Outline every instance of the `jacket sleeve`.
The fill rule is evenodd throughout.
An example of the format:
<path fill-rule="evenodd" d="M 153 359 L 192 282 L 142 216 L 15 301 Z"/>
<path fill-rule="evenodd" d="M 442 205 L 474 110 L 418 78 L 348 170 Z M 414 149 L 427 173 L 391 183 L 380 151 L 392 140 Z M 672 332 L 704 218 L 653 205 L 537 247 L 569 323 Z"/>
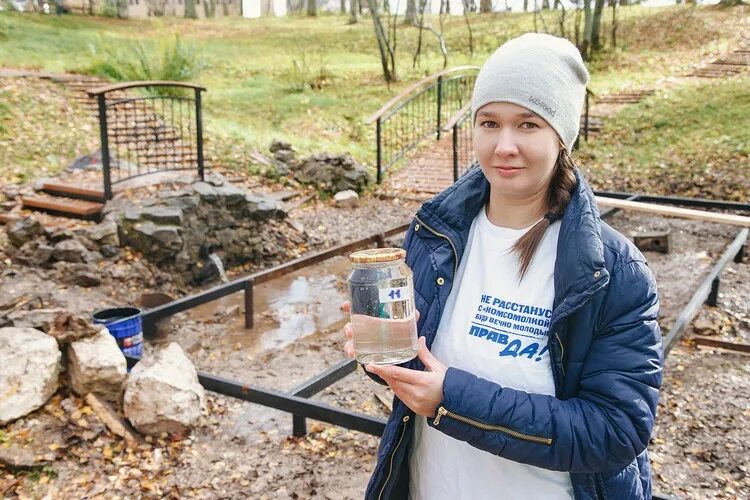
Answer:
<path fill-rule="evenodd" d="M 551 396 L 527 393 L 498 385 L 461 370 L 450 368 L 445 376 L 441 406 L 450 413 L 428 421 L 430 425 L 457 439 L 465 441 L 475 447 L 511 460 L 553 470 L 584 473 L 605 472 L 624 467 L 646 448 L 653 425 L 661 380 L 662 361 L 661 334 L 657 321 L 658 303 L 655 280 L 644 262 L 632 261 L 613 273 L 600 317 L 599 326 L 582 369 L 579 390 L 575 398 L 560 400 Z"/>

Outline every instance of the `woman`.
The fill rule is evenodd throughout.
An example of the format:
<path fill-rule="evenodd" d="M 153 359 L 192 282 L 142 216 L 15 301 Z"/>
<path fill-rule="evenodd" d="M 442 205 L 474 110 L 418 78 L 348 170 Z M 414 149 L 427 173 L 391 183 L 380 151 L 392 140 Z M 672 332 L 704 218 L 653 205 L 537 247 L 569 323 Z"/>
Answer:
<path fill-rule="evenodd" d="M 577 49 L 564 39 L 528 33 L 501 46 L 486 62 L 477 77 L 472 100 L 476 156 L 480 165 L 420 209 L 406 236 L 407 262 L 414 273 L 420 344 L 419 357 L 401 366 L 366 366 L 366 370 L 389 385 L 397 396 L 382 439 L 377 464 L 366 493 L 366 498 L 461 499 L 501 498 L 506 499 L 627 499 L 651 497 L 650 471 L 646 449 L 653 424 L 661 379 L 662 353 L 655 282 L 641 253 L 625 238 L 599 219 L 594 195 L 569 156 L 577 134 L 588 75 Z M 345 348 L 350 357 L 355 353 L 350 340 Z M 344 331 L 351 340 L 351 326 Z"/>

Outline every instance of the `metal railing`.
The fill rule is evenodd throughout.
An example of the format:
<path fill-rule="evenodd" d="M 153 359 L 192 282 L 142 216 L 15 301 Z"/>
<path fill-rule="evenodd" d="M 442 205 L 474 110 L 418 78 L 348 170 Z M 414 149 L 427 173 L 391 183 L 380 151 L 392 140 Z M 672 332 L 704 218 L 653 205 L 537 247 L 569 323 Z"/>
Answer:
<path fill-rule="evenodd" d="M 201 94 L 206 88 L 189 83 L 165 81 L 139 81 L 103 86 L 88 91 L 89 96 L 97 99 L 101 146 L 104 190 L 104 199 L 112 199 L 112 185 L 145 174 L 167 171 L 195 170 L 202 181 L 204 177 Z M 150 90 L 155 92 L 130 95 L 127 90 Z"/>
<path fill-rule="evenodd" d="M 306 434 L 306 419 L 311 418 L 378 436 L 384 431 L 385 419 L 361 414 L 307 399 L 345 377 L 356 369 L 356 362 L 352 360 L 343 360 L 288 392 L 281 392 L 253 387 L 241 382 L 202 372 L 198 373 L 199 381 L 206 390 L 280 410 L 292 414 L 294 436 L 300 436 Z M 268 281 L 337 255 L 341 255 L 372 244 L 383 245 L 386 238 L 405 231 L 409 225 L 403 225 L 379 234 L 295 260 L 283 265 L 245 277 L 147 311 L 143 315 L 144 327 L 159 320 L 238 291 L 245 291 L 245 327 L 252 327 L 252 297 L 253 283 Z M 686 329 L 702 303 L 715 304 L 720 284 L 720 275 L 731 259 L 737 262 L 742 260 L 749 232 L 747 228 L 741 230 L 729 245 L 700 285 L 692 298 L 683 309 L 674 325 L 664 337 L 665 353 L 669 351 Z M 685 205 L 750 212 L 750 204 L 687 198 L 654 196 L 615 192 L 594 192 L 598 196 L 606 196 L 638 201 L 647 201 L 672 205 Z M 612 208 L 602 212 L 599 217 L 606 219 L 620 210 Z M 128 357 L 129 367 L 138 362 L 137 358 Z"/>
<path fill-rule="evenodd" d="M 471 103 L 469 102 L 456 113 L 448 122 L 444 127 L 444 131 L 451 133 L 452 141 L 452 156 L 453 178 L 455 182 L 476 164 L 473 145 L 473 123 L 471 119 Z"/>
<path fill-rule="evenodd" d="M 445 123 L 460 109 L 471 100 L 474 83 L 479 68 L 475 66 L 462 66 L 442 71 L 417 82 L 392 99 L 366 120 L 367 124 L 376 123 L 377 183 L 381 183 L 386 170 L 427 139 L 440 139 Z"/>

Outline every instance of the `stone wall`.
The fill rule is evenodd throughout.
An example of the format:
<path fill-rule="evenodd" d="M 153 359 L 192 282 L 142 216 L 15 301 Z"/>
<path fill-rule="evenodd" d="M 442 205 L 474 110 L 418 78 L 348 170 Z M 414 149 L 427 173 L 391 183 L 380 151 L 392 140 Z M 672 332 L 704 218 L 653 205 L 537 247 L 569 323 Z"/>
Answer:
<path fill-rule="evenodd" d="M 200 283 L 218 276 L 218 270 L 207 259 L 208 253 L 216 253 L 227 267 L 247 262 L 260 263 L 280 249 L 275 247 L 278 223 L 288 217 L 280 202 L 266 196 L 251 194 L 230 183 L 218 175 L 212 174 L 207 181 L 188 184 L 178 189 L 162 191 L 157 198 L 142 200 L 131 200 L 113 209 L 106 217 L 118 223 L 122 242 L 145 256 L 151 262 L 173 269 L 185 282 Z"/>

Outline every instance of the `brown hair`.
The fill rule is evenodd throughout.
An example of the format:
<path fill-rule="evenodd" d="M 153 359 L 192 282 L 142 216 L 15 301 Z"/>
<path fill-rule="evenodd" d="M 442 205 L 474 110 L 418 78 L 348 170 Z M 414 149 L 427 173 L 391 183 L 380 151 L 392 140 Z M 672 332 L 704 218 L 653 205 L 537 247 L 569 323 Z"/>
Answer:
<path fill-rule="evenodd" d="M 547 192 L 546 207 L 548 211 L 543 218 L 528 230 L 513 246 L 511 250 L 518 254 L 520 261 L 518 280 L 522 280 L 547 229 L 554 221 L 560 219 L 571 197 L 571 192 L 576 183 L 575 172 L 575 163 L 565 147 L 561 145 L 560 153 L 556 161 L 555 169 Z"/>

